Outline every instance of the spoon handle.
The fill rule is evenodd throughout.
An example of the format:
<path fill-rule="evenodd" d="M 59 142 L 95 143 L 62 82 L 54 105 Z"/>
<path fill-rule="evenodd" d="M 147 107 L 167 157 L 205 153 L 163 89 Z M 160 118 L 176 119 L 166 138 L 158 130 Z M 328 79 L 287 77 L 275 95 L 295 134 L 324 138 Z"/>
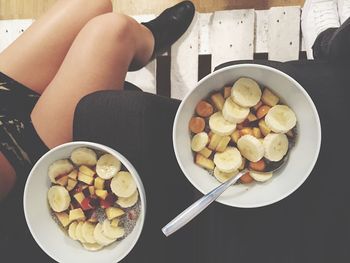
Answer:
<path fill-rule="evenodd" d="M 163 226 L 162 231 L 167 237 L 181 228 L 189 222 L 195 217 L 199 214 L 214 201 L 231 185 L 238 181 L 240 177 L 244 175 L 248 171 L 245 169 L 239 173 L 235 176 L 224 183 L 223 183 L 202 197 L 186 209 L 164 227 Z"/>

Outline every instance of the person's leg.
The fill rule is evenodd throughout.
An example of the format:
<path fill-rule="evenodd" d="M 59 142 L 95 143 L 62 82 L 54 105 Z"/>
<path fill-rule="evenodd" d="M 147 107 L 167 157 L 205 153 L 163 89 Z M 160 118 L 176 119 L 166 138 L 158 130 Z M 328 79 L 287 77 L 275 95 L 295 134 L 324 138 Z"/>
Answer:
<path fill-rule="evenodd" d="M 1 166 L 0 175 L 0 202 L 9 192 L 13 187 L 15 183 L 16 179 L 16 174 L 14 170 L 10 164 L 0 151 L 0 168 Z"/>
<path fill-rule="evenodd" d="M 75 38 L 79 32 L 90 19 L 99 15 L 112 11 L 112 5 L 110 0 L 58 0 L 48 12 L 40 18 L 11 45 L 0 54 L 0 71 L 1 71 L 37 92 L 41 94 L 54 77 Z"/>

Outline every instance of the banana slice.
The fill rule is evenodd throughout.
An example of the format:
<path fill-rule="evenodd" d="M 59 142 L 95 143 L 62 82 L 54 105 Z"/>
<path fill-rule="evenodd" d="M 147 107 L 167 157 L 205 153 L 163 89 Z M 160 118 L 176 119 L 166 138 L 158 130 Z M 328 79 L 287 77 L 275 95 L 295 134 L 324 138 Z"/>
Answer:
<path fill-rule="evenodd" d="M 275 161 L 276 162 L 281 160 L 287 152 L 288 150 L 288 144 L 289 144 L 287 136 L 284 134 L 275 134 L 271 133 L 266 136 L 263 141 L 263 145 L 265 150 L 265 158 L 266 158 L 271 161 Z"/>
<path fill-rule="evenodd" d="M 245 135 L 241 137 L 240 137 L 237 143 L 237 146 L 242 155 L 247 159 L 252 162 L 256 162 L 260 160 L 260 159 L 264 157 L 264 147 L 260 140 L 251 135 Z"/>
<path fill-rule="evenodd" d="M 117 158 L 110 154 L 106 154 L 102 156 L 101 156 L 97 162 L 96 167 L 96 172 L 100 178 L 107 180 L 113 177 L 120 171 L 121 167 L 121 162 Z"/>
<path fill-rule="evenodd" d="M 139 194 L 137 190 L 131 195 L 132 196 L 125 198 L 123 197 L 119 197 L 116 203 L 121 207 L 124 208 L 128 208 L 133 206 L 137 203 Z"/>
<path fill-rule="evenodd" d="M 82 243 L 87 243 L 84 237 L 82 232 L 82 228 L 84 224 L 84 222 L 80 221 L 76 227 L 75 235 L 77 239 L 78 240 Z"/>
<path fill-rule="evenodd" d="M 57 212 L 61 212 L 65 210 L 69 207 L 71 200 L 69 193 L 64 186 L 53 186 L 49 189 L 48 194 L 48 200 L 49 204 L 53 211 Z"/>
<path fill-rule="evenodd" d="M 102 230 L 104 235 L 108 238 L 109 238 L 113 240 L 123 237 L 125 234 L 125 232 L 123 228 L 118 226 L 116 227 L 111 226 L 110 222 L 107 218 L 103 223 L 102 226 Z"/>
<path fill-rule="evenodd" d="M 223 172 L 228 173 L 230 173 L 236 170 L 241 166 L 242 162 L 242 157 L 240 153 L 237 148 L 233 147 L 227 147 L 225 151 L 221 153 L 215 153 L 214 158 L 214 162 L 218 169 Z"/>
<path fill-rule="evenodd" d="M 267 125 L 273 132 L 278 133 L 286 133 L 293 128 L 296 124 L 296 116 L 295 114 L 288 106 L 284 105 L 276 105 L 270 109 L 265 117 L 265 121 Z"/>
<path fill-rule="evenodd" d="M 74 162 L 73 163 L 79 166 L 82 165 L 92 166 L 96 165 L 97 161 L 97 157 L 96 153 L 92 150 L 88 148 L 82 147 L 83 148 L 78 148 L 72 151 L 70 159 Z"/>
<path fill-rule="evenodd" d="M 259 102 L 261 98 L 262 92 L 257 82 L 249 78 L 239 78 L 234 84 L 231 92 L 231 96 L 234 102 L 238 104 L 243 107 L 250 107 L 254 106 Z"/>
<path fill-rule="evenodd" d="M 86 243 L 82 243 L 83 247 L 87 250 L 92 251 L 97 251 L 103 248 L 103 245 L 101 245 L 97 243 L 92 244 Z"/>
<path fill-rule="evenodd" d="M 111 184 L 111 191 L 119 197 L 130 197 L 137 189 L 136 183 L 130 173 L 131 172 L 121 171 L 112 179 Z"/>
<path fill-rule="evenodd" d="M 215 113 L 209 118 L 209 125 L 211 130 L 215 133 L 221 136 L 226 136 L 232 134 L 233 132 L 236 128 L 236 124 L 234 123 L 228 122 L 230 121 L 225 120 L 221 112 L 220 111 Z"/>
<path fill-rule="evenodd" d="M 193 151 L 198 152 L 204 149 L 208 143 L 209 141 L 209 136 L 204 132 L 200 132 L 193 136 L 191 143 L 191 147 Z"/>
<path fill-rule="evenodd" d="M 64 160 L 60 160 L 56 161 L 49 166 L 48 173 L 50 179 L 52 183 L 56 183 L 55 177 L 56 178 L 61 175 L 67 174 L 68 175 L 74 168 L 74 167 L 70 161 L 66 159 L 62 159 Z"/>
<path fill-rule="evenodd" d="M 250 174 L 252 178 L 256 181 L 260 182 L 264 182 L 272 178 L 273 173 L 271 172 L 261 172 L 253 171 L 249 171 Z"/>
<path fill-rule="evenodd" d="M 244 121 L 247 117 L 248 116 L 250 111 L 249 108 L 246 108 L 242 107 L 234 102 L 231 98 L 229 98 L 225 101 L 222 113 L 225 120 L 232 123 L 240 123 Z"/>
<path fill-rule="evenodd" d="M 81 229 L 82 235 L 86 242 L 87 243 L 92 244 L 96 243 L 96 241 L 94 237 L 94 233 L 95 225 L 89 222 L 84 222 Z"/>
<path fill-rule="evenodd" d="M 222 183 L 226 182 L 228 180 L 233 177 L 237 175 L 239 171 L 238 170 L 228 173 L 227 173 L 220 171 L 216 166 L 214 170 L 214 175 L 217 180 Z"/>
<path fill-rule="evenodd" d="M 73 222 L 69 225 L 68 232 L 69 237 L 73 239 L 74 240 L 78 240 L 77 236 L 76 235 L 76 228 L 78 224 L 75 220 L 74 222 Z"/>
<path fill-rule="evenodd" d="M 94 233 L 94 237 L 98 244 L 102 245 L 103 246 L 107 246 L 117 240 L 115 239 L 111 239 L 107 237 L 104 235 L 101 223 L 99 223 L 95 226 Z"/>

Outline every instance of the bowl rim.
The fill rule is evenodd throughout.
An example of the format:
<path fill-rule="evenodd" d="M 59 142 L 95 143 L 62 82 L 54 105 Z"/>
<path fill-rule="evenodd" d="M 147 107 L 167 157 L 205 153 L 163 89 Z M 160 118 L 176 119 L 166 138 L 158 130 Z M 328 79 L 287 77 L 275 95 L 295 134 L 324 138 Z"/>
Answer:
<path fill-rule="evenodd" d="M 206 76 L 196 83 L 195 87 L 190 91 L 189 91 L 181 102 L 175 116 L 172 135 L 173 139 L 173 146 L 176 158 L 179 165 L 184 175 L 190 182 L 195 188 L 203 194 L 207 194 L 208 192 L 202 190 L 195 182 L 189 174 L 188 176 L 186 170 L 181 160 L 178 148 L 177 147 L 178 143 L 176 134 L 180 119 L 180 114 L 185 104 L 189 98 L 202 83 L 206 82 L 210 78 L 212 78 L 222 72 L 227 71 L 238 68 L 242 68 L 246 67 L 263 69 L 264 70 L 271 71 L 280 75 L 286 78 L 296 86 L 302 93 L 305 97 L 311 107 L 311 108 L 316 120 L 316 129 L 318 138 L 316 146 L 316 153 L 310 163 L 310 165 L 304 176 L 296 186 L 292 188 L 288 191 L 282 195 L 269 201 L 263 202 L 259 204 L 238 205 L 234 205 L 228 202 L 219 199 L 215 200 L 215 201 L 228 206 L 242 208 L 255 208 L 267 206 L 275 203 L 280 201 L 288 196 L 298 189 L 305 181 L 309 176 L 314 168 L 318 158 L 321 146 L 322 136 L 321 128 L 321 124 L 317 109 L 313 101 L 310 96 L 304 88 L 293 78 L 287 74 L 275 68 L 268 66 L 259 64 L 245 63 L 228 66 L 212 72 Z"/>
<path fill-rule="evenodd" d="M 59 151 L 63 148 L 74 146 L 81 147 L 88 147 L 97 148 L 97 149 L 113 155 L 117 157 L 121 162 L 128 170 L 136 180 L 137 185 L 140 192 L 141 206 L 142 212 L 139 217 L 140 221 L 140 229 L 131 243 L 131 246 L 122 253 L 121 254 L 118 262 L 124 259 L 131 251 L 135 246 L 139 239 L 142 233 L 145 221 L 146 215 L 146 192 L 144 186 L 140 177 L 136 169 L 126 157 L 122 154 L 116 150 L 103 144 L 85 141 L 75 141 L 71 142 L 65 143 L 51 149 L 42 156 L 35 164 L 31 170 L 26 180 L 23 196 L 23 207 L 26 223 L 35 241 L 44 252 L 53 259 L 60 262 L 60 259 L 56 257 L 56 254 L 52 254 L 50 249 L 45 245 L 41 242 L 40 238 L 39 238 L 29 222 L 29 217 L 27 213 L 26 205 L 28 201 L 27 199 L 28 191 L 29 191 L 28 186 L 30 179 L 33 175 L 33 171 L 41 164 L 43 160 L 53 152 Z M 116 262 L 112 257 L 110 262 Z M 99 250 L 94 253 L 99 253 Z"/>

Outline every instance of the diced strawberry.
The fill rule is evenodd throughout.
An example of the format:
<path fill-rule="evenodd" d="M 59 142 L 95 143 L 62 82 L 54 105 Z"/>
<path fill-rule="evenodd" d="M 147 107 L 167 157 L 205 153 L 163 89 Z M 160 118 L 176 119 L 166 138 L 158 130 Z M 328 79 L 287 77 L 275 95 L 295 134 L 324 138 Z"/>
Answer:
<path fill-rule="evenodd" d="M 105 209 L 110 207 L 112 205 L 110 203 L 105 200 L 101 199 L 100 200 L 100 206 Z"/>
<path fill-rule="evenodd" d="M 93 208 L 90 206 L 90 200 L 92 200 L 88 197 L 86 197 L 81 203 L 81 208 L 84 210 L 89 210 Z"/>

